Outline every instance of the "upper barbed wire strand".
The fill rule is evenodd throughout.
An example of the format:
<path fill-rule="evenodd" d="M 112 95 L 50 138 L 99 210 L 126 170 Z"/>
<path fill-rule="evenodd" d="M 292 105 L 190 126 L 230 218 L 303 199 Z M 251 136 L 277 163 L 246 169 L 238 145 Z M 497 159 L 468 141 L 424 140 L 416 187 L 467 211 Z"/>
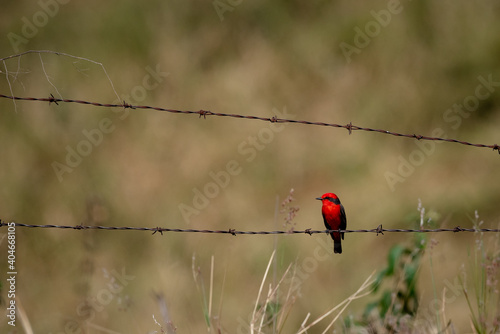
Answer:
<path fill-rule="evenodd" d="M 169 109 L 165 108 L 143 105 L 131 105 L 124 101 L 123 104 L 110 104 L 80 100 L 55 98 L 52 94 L 49 98 L 26 97 L 11 96 L 0 94 L 0 97 L 13 100 L 32 101 L 46 102 L 58 104 L 59 103 L 75 103 L 100 107 L 115 108 L 143 109 L 182 114 L 197 114 L 201 117 L 212 116 L 237 118 L 244 119 L 257 120 L 275 123 L 290 123 L 341 128 L 348 130 L 349 134 L 356 130 L 360 131 L 375 132 L 400 137 L 404 137 L 419 140 L 440 141 L 460 144 L 475 147 L 488 148 L 492 149 L 500 154 L 500 146 L 496 144 L 489 145 L 485 144 L 473 143 L 456 139 L 426 136 L 414 134 L 404 134 L 381 129 L 376 129 L 365 127 L 356 126 L 351 123 L 344 125 L 332 123 L 305 121 L 307 120 L 280 119 L 275 116 L 271 117 L 262 117 L 256 116 L 213 112 L 205 110 L 194 111 Z"/>

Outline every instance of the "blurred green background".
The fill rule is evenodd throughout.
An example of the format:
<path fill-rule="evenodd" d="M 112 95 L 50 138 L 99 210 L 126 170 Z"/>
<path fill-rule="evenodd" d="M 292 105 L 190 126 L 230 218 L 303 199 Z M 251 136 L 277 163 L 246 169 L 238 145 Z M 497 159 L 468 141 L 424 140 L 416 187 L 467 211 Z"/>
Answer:
<path fill-rule="evenodd" d="M 128 103 L 184 110 L 201 110 L 268 117 L 285 113 L 286 118 L 354 125 L 431 136 L 440 131 L 443 136 L 482 144 L 500 144 L 500 5 L 495 1 L 376 1 L 364 4 L 347 1 L 127 1 L 6 1 L 0 14 L 0 58 L 30 50 L 52 50 L 88 59 L 104 65 L 109 78 L 98 63 L 52 54 L 29 54 L 1 62 L 0 92 L 7 95 L 69 98 L 113 104 L 119 97 Z M 2 163 L 0 169 L 0 211 L 2 220 L 29 224 L 92 225 L 178 228 L 264 230 L 283 229 L 285 214 L 275 214 L 292 187 L 295 201 L 290 204 L 300 208 L 294 220 L 295 229 L 323 229 L 319 203 L 313 199 L 327 192 L 336 192 L 345 207 L 350 229 L 414 227 L 419 198 L 437 227 L 473 227 L 475 209 L 486 227 L 499 227 L 499 155 L 491 150 L 448 143 L 422 142 L 375 133 L 293 124 L 275 126 L 261 121 L 173 114 L 153 111 L 113 109 L 74 104 L 53 104 L 0 99 L 0 135 Z M 346 234 L 343 254 L 317 260 L 318 246 L 332 241 L 325 235 L 241 236 L 177 233 L 86 231 L 17 228 L 17 298 L 34 330 L 41 333 L 92 332 L 146 333 L 161 330 L 151 316 L 163 325 L 169 318 L 179 333 L 207 332 L 203 304 L 208 296 L 212 256 L 214 260 L 212 314 L 222 333 L 249 333 L 248 323 L 269 258 L 275 246 L 277 263 L 264 289 L 265 295 L 272 275 L 279 279 L 291 262 L 304 273 L 284 330 L 295 333 L 309 312 L 313 320 L 355 292 L 371 273 L 384 267 L 390 246 L 412 242 L 412 234 Z M 448 282 L 453 282 L 475 244 L 473 234 L 431 234 L 434 245 L 421 262 L 419 284 L 421 305 L 428 306 L 434 299 L 431 269 L 439 295 Z M 194 207 L 195 194 L 213 181 L 210 173 L 225 171 L 229 162 L 236 161 L 239 170 L 186 220 L 181 211 L 183 205 Z M 471 330 L 466 300 L 460 295 L 446 306 L 446 316 L 460 333 Z M 65 164 L 69 150 L 89 152 L 58 177 L 53 162 Z M 353 302 L 342 316 L 360 315 L 369 298 Z M 94 133 L 95 144 L 89 146 L 85 133 Z M 2 252 L 0 263 L 6 269 L 6 252 Z M 6 324 L 0 325 L 2 333 L 13 329 Z M 452 106 L 466 104 L 461 114 Z M 322 332 L 326 322 L 310 332 Z M 2 305 L 9 301 L 2 288 Z M 340 319 L 334 327 L 342 330 Z"/>

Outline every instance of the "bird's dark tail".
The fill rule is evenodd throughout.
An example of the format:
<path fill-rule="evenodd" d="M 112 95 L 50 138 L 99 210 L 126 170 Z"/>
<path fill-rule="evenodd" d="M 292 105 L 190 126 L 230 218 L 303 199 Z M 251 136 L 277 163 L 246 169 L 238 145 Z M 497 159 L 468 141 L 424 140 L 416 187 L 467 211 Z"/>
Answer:
<path fill-rule="evenodd" d="M 334 240 L 334 253 L 341 254 L 342 252 L 342 247 L 340 239 L 339 241 Z"/>

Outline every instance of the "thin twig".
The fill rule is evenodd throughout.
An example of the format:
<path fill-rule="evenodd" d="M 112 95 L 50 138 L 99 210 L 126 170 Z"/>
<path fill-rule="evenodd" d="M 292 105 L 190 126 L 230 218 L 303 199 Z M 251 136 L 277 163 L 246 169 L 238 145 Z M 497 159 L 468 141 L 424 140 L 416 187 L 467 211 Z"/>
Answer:
<path fill-rule="evenodd" d="M 46 53 L 58 55 L 76 59 L 89 62 L 100 66 L 105 74 L 118 101 L 121 100 L 108 73 L 106 69 L 102 63 L 84 57 L 76 56 L 69 54 L 61 52 L 57 52 L 49 50 L 30 50 L 2 58 L 0 58 L 3 61 L 14 58 L 19 58 L 27 54 L 35 53 L 40 55 L 41 60 L 41 53 Z M 11 94 L 13 94 L 12 92 L 11 90 Z M 43 61 L 42 64 L 43 67 Z M 45 74 L 45 69 L 44 72 Z"/>

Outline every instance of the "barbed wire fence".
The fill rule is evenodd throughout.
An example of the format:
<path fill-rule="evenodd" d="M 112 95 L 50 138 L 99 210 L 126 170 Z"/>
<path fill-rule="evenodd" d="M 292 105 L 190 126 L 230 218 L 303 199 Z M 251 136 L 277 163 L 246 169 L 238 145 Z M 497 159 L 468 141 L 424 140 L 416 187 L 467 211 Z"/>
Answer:
<path fill-rule="evenodd" d="M 286 230 L 264 231 L 245 231 L 233 229 L 223 230 L 193 229 L 162 228 L 160 227 L 130 227 L 108 226 L 82 225 L 39 225 L 10 222 L 5 222 L 0 220 L 0 228 L 6 226 L 11 226 L 31 228 L 43 228 L 62 229 L 85 230 L 132 231 L 151 231 L 153 235 L 157 233 L 163 235 L 164 232 L 199 233 L 215 234 L 238 235 L 275 235 L 280 234 L 284 235 L 299 234 L 307 234 L 309 235 L 335 232 L 346 233 L 374 233 L 378 236 L 379 234 L 383 235 L 385 232 L 394 233 L 426 233 L 449 232 L 457 233 L 458 232 L 490 232 L 499 233 L 500 229 L 478 228 L 462 228 L 458 226 L 451 228 L 425 229 L 384 229 L 381 224 L 377 228 L 369 229 L 347 230 L 314 230 L 310 229 L 300 230 Z"/>
<path fill-rule="evenodd" d="M 415 134 L 408 134 L 354 125 L 351 122 L 345 125 L 333 123 L 299 120 L 274 117 L 264 117 L 231 113 L 223 113 L 204 110 L 193 111 L 189 110 L 179 110 L 147 105 L 132 105 L 123 100 L 121 104 L 112 104 L 73 99 L 57 98 L 52 94 L 47 97 L 27 97 L 14 95 L 9 81 L 8 80 L 11 95 L 0 94 L 0 98 L 12 100 L 15 106 L 15 101 L 31 101 L 59 105 L 59 103 L 78 104 L 108 108 L 120 108 L 136 110 L 150 110 L 187 115 L 196 115 L 205 119 L 209 116 L 255 120 L 274 123 L 292 123 L 296 124 L 329 127 L 346 129 L 350 135 L 355 131 L 365 131 L 418 140 L 449 142 L 479 148 L 488 148 L 500 153 L 500 146 L 496 144 L 473 143 L 452 138 L 434 137 Z M 235 235 L 266 235 L 289 234 L 313 234 L 337 232 L 350 233 L 375 233 L 377 236 L 386 232 L 393 233 L 409 233 L 462 232 L 490 232 L 499 233 L 500 229 L 472 228 L 462 228 L 458 226 L 451 228 L 427 229 L 386 229 L 381 226 L 371 229 L 349 230 L 314 230 L 310 229 L 300 230 L 250 231 L 245 231 L 233 229 L 221 230 L 193 229 L 164 228 L 160 227 L 129 227 L 82 225 L 41 225 L 17 223 L 13 222 L 9 223 L 0 220 L 0 227 L 9 226 L 32 228 L 70 229 L 77 230 L 140 231 L 149 231 L 153 234 L 166 232 L 199 233 Z M 104 72 L 116 96 L 118 95 L 110 78 L 103 64 L 90 59 L 48 50 L 30 50 L 25 52 L 0 59 L 3 62 L 7 79 L 9 75 L 5 61 L 14 58 L 19 58 L 24 55 L 31 53 L 39 54 L 44 72 L 50 82 L 43 66 L 42 53 L 46 53 L 73 58 L 80 60 L 87 61 L 100 66 Z M 55 86 L 56 93 L 60 96 Z"/>

